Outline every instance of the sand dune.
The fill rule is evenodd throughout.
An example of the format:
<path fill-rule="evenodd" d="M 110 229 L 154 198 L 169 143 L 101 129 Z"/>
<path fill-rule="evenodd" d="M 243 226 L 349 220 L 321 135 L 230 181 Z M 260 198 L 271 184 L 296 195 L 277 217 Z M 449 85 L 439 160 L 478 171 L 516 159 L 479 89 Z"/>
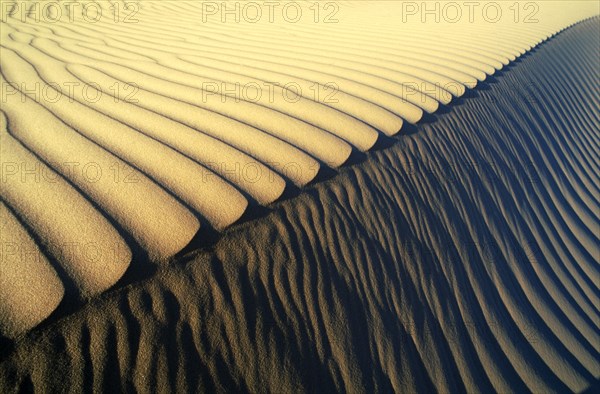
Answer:
<path fill-rule="evenodd" d="M 0 210 L 1 224 L 0 239 L 3 246 L 1 264 L 0 291 L 3 301 L 0 305 L 0 322 L 2 332 L 11 337 L 15 337 L 34 327 L 51 314 L 62 299 L 64 291 L 63 286 L 57 274 L 23 226 L 7 208 L 5 204 L 0 202 Z"/>
<path fill-rule="evenodd" d="M 135 23 L 117 23 L 110 3 L 99 1 L 103 16 L 96 23 L 64 13 L 57 23 L 11 13 L 3 4 L 1 28 L 1 156 L 2 276 L 0 280 L 1 390 L 116 389 L 181 391 L 522 392 L 581 391 L 600 379 L 599 240 L 600 227 L 598 17 L 580 21 L 599 12 L 593 3 L 541 3 L 537 23 L 515 23 L 510 13 L 497 23 L 422 23 L 418 16 L 403 24 L 400 2 L 338 2 L 337 23 L 314 23 L 309 2 L 301 6 L 309 20 L 224 23 L 202 2 L 135 2 Z M 127 3 L 117 5 L 127 16 Z"/>
<path fill-rule="evenodd" d="M 124 273 L 130 262 L 131 254 L 128 246 L 109 222 L 72 186 L 8 133 L 8 128 L 20 128 L 18 117 L 11 117 L 11 124 L 7 125 L 7 116 L 2 112 L 0 133 L 2 141 L 3 186 L 1 196 L 3 200 L 19 213 L 30 228 L 43 237 L 42 242 L 52 257 L 61 262 L 60 269 L 65 271 L 69 280 L 73 280 L 83 296 L 98 294 L 114 284 Z M 23 263 L 23 268 L 28 267 L 27 261 L 36 264 L 35 260 L 46 261 L 41 251 L 27 243 L 17 247 L 15 261 L 19 256 L 28 257 Z M 5 109 L 10 114 L 11 106 L 6 104 Z M 49 288 L 55 287 L 50 277 Z M 14 261 L 3 263 L 7 265 L 15 265 Z M 10 173 L 16 174 L 18 169 L 19 176 L 9 176 Z M 5 301 L 10 304 L 11 299 L 6 297 Z M 12 236 L 9 231 L 5 236 Z M 26 232 L 22 228 L 18 232 Z M 16 223 L 14 218 L 9 221 Z M 14 236 L 23 237 L 18 233 Z"/>

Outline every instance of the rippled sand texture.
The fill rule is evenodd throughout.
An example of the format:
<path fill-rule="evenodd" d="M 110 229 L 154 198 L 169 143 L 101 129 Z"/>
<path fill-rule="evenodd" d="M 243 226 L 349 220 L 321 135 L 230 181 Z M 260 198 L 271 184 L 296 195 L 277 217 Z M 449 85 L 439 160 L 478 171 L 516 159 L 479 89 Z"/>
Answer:
<path fill-rule="evenodd" d="M 385 23 L 384 9 L 351 3 L 349 25 L 275 28 L 193 23 L 196 3 L 143 3 L 137 25 L 108 28 L 108 23 L 41 26 L 9 20 L 2 25 L 2 75 L 6 81 L 94 81 L 102 86 L 132 80 L 139 83 L 138 103 L 80 102 L 54 104 L 10 99 L 2 107 L 2 161 L 41 165 L 58 180 L 54 183 L 13 182 L 2 186 L 2 242 L 14 242 L 39 253 L 4 263 L 0 304 L 3 332 L 16 337 L 37 324 L 56 307 L 64 293 L 94 295 L 111 286 L 127 268 L 171 261 L 150 277 L 116 288 L 12 341 L 6 341 L 0 368 L 0 391 L 106 389 L 283 392 L 311 391 L 388 392 L 580 392 L 600 379 L 599 328 L 600 128 L 598 79 L 599 19 L 589 19 L 546 39 L 572 22 L 566 11 L 547 24 L 490 28 L 481 26 L 476 34 L 437 37 L 420 32 L 407 41 L 396 39 L 410 29 Z M 235 104 L 215 96 L 202 102 L 197 91 L 205 80 L 234 81 L 253 80 L 336 81 L 340 87 L 340 102 L 330 106 L 303 97 L 295 106 L 284 102 Z M 135 176 L 136 182 L 85 182 L 80 173 L 68 174 L 57 164 L 92 158 L 107 170 L 116 162 Z M 210 249 L 192 250 L 170 260 L 196 233 L 199 225 L 223 229 L 260 205 L 270 205 L 264 214 L 228 229 Z M 253 161 L 272 174 L 273 183 L 243 183 L 207 163 Z M 418 78 L 428 82 L 459 82 L 448 106 L 435 93 L 402 97 L 401 83 Z M 111 257 L 94 266 L 76 254 L 63 257 L 62 241 L 113 245 Z M 317 174 L 334 167 L 334 176 L 295 191 L 295 197 L 273 204 L 290 185 L 303 186 Z M 269 160 L 301 166 L 294 178 Z M 212 171 L 209 183 L 198 183 L 203 173 Z M 360 15 L 373 15 L 362 25 Z M 142 249 L 148 257 L 134 257 Z"/>
<path fill-rule="evenodd" d="M 113 286 L 128 269 L 143 271 L 169 261 L 193 240 L 200 244 L 245 216 L 256 217 L 260 209 L 314 181 L 319 173 L 342 166 L 354 155 L 371 150 L 385 136 L 393 136 L 458 98 L 555 33 L 595 11 L 594 6 L 543 4 L 536 14 L 537 23 L 514 23 L 514 18 L 526 20 L 526 15 L 505 16 L 496 24 L 477 17 L 474 23 L 423 23 L 400 3 L 331 2 L 317 13 L 310 3 L 302 3 L 300 22 L 292 23 L 294 12 L 278 10 L 254 23 L 225 14 L 219 3 L 194 1 L 97 2 L 83 14 L 82 3 L 60 9 L 37 2 L 2 3 L 1 46 L 1 74 L 2 202 L 12 234 L 22 243 L 5 252 L 18 257 L 23 267 L 3 262 L 17 278 L 28 264 L 43 265 L 46 271 L 30 271 L 42 294 L 53 294 L 52 302 L 34 302 L 29 319 L 21 317 L 18 306 L 30 297 L 14 283 L 0 301 L 0 326 L 4 335 L 13 338 L 34 326 L 55 310 L 63 286 L 65 301 L 84 300 Z M 44 283 L 42 272 L 60 279 L 62 286 L 51 279 Z"/>

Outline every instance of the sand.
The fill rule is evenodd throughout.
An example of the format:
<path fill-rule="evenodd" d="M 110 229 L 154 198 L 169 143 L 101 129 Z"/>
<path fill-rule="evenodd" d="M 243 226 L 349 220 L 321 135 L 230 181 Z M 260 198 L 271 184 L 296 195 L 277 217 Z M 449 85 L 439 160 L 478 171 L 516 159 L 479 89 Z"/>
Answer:
<path fill-rule="evenodd" d="M 202 2 L 140 2 L 136 23 L 116 23 L 108 16 L 94 24 L 80 19 L 50 24 L 3 15 L 1 27 L 2 141 L 0 324 L 0 391 L 60 391 L 64 390 L 318 392 L 581 392 L 600 379 L 599 243 L 600 225 L 598 77 L 599 25 L 597 4 L 540 3 L 539 23 L 455 24 L 397 23 L 400 4 L 340 2 L 339 23 L 221 23 L 217 17 L 202 22 Z"/>
<path fill-rule="evenodd" d="M 0 237 L 3 246 L 0 282 L 0 291 L 3 301 L 0 311 L 1 330 L 6 336 L 15 337 L 36 326 L 53 312 L 63 298 L 64 288 L 57 274 L 23 226 L 7 208 L 4 204 L 0 202 L 0 215 L 2 219 Z"/>

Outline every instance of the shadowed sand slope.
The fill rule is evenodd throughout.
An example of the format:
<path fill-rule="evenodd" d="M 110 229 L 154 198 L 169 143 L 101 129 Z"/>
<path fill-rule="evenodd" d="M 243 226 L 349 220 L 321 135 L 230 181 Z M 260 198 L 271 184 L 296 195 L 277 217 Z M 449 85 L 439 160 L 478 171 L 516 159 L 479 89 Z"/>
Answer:
<path fill-rule="evenodd" d="M 401 2 L 328 2 L 322 9 L 309 2 L 289 2 L 274 16 L 254 20 L 238 2 L 221 3 L 196 1 L 84 2 L 70 7 L 63 3 L 3 1 L 0 33 L 2 101 L 2 177 L 1 201 L 30 236 L 17 253 L 39 255 L 53 265 L 64 288 L 66 302 L 75 302 L 108 290 L 128 272 L 150 272 L 182 251 L 208 245 L 233 223 L 262 215 L 282 197 L 293 195 L 309 184 L 321 180 L 403 130 L 411 131 L 414 125 L 460 97 L 557 32 L 597 12 L 588 2 L 574 7 L 551 3 L 533 6 L 536 16 L 515 14 L 501 18 L 480 15 L 473 24 L 466 17 L 458 23 L 425 23 Z M 23 332 L 53 310 L 42 303 L 35 319 L 6 335 Z M 15 324 L 8 315 L 0 314 L 0 326 Z M 0 308 L 9 309 L 9 298 L 0 300 Z M 419 147 L 423 160 L 430 160 L 428 151 Z M 589 200 L 582 200 L 588 210 L 593 209 Z M 44 291 L 55 292 L 54 284 Z"/>
<path fill-rule="evenodd" d="M 600 226 L 599 156 L 600 132 L 598 80 L 599 26 L 597 18 L 575 25 L 527 54 L 416 127 L 407 128 L 408 135 L 383 139 L 384 148 L 373 151 L 358 164 L 340 169 L 338 176 L 305 189 L 299 196 L 276 204 L 267 216 L 230 228 L 210 251 L 191 252 L 150 278 L 105 294 L 71 315 L 34 330 L 7 350 L 0 367 L 1 392 L 32 388 L 43 392 L 63 388 L 86 389 L 180 390 L 278 392 L 316 391 L 381 392 L 528 392 L 580 392 L 600 378 L 599 242 Z M 61 293 L 58 284 L 48 290 L 57 298 Z M 491 67 L 504 62 L 502 57 L 488 61 Z M 92 72 L 80 66 L 80 76 Z"/>

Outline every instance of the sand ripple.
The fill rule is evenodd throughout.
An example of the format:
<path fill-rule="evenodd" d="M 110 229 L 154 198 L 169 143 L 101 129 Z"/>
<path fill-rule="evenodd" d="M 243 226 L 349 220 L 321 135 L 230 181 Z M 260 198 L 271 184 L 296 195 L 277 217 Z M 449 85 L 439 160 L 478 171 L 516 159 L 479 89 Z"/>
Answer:
<path fill-rule="evenodd" d="M 92 80 L 104 87 L 131 78 L 140 85 L 140 102 L 114 105 L 109 102 L 56 104 L 9 99 L 3 106 L 2 161 L 36 163 L 59 180 L 55 183 L 14 183 L 2 189 L 1 219 L 10 229 L 1 239 L 40 248 L 42 258 L 9 267 L 0 301 L 1 328 L 14 337 L 39 323 L 60 301 L 69 277 L 83 293 L 103 291 L 118 279 L 139 249 L 151 255 L 130 264 L 148 264 L 179 252 L 202 224 L 221 229 L 236 221 L 243 212 L 279 199 L 285 185 L 305 185 L 324 169 L 338 167 L 351 157 L 355 165 L 342 167 L 333 179 L 307 187 L 296 197 L 272 205 L 269 215 L 231 227 L 209 251 L 188 251 L 153 276 L 113 291 L 7 345 L 0 369 L 0 389 L 91 389 L 284 392 L 300 391 L 405 392 L 579 392 L 600 378 L 599 330 L 600 130 L 597 57 L 598 18 L 579 23 L 523 56 L 560 28 L 542 24 L 496 35 L 484 30 L 470 38 L 465 32 L 431 42 L 426 35 L 406 32 L 411 39 L 401 50 L 386 24 L 371 23 L 360 34 L 343 24 L 323 36 L 301 24 L 275 35 L 272 26 L 240 27 L 245 43 L 217 22 L 189 33 L 198 6 L 193 2 L 143 3 L 143 15 L 152 21 L 129 27 L 81 24 L 32 27 L 9 19 L 2 27 L 2 77 L 9 81 Z M 211 78 L 228 84 L 243 75 L 257 81 L 289 78 L 299 84 L 332 78 L 340 87 L 340 102 L 330 106 L 304 97 L 295 105 L 281 101 L 234 104 L 215 94 L 203 101 L 198 87 Z M 122 245 L 124 252 L 98 268 L 81 257 L 63 258 L 55 240 L 83 241 L 87 239 Z M 138 183 L 88 182 L 80 172 L 68 173 L 61 162 L 92 159 L 108 172 L 115 161 L 134 174 Z M 254 160 L 272 173 L 275 186 L 245 183 L 208 162 L 222 157 L 228 164 Z M 412 75 L 431 84 L 456 81 L 459 89 L 420 90 L 421 95 L 403 95 L 400 86 Z M 303 170 L 291 175 L 282 167 L 289 156 Z M 206 191 L 194 182 L 210 171 Z M 31 281 L 35 293 L 23 292 L 22 280 Z M 32 308 L 27 317 L 12 306 Z M 356 19 L 361 15 L 360 4 L 352 4 Z M 362 156 L 377 142 L 381 148 Z M 389 138 L 401 129 L 409 135 Z M 373 10 L 373 21 L 386 19 Z M 412 126 L 423 115 L 425 122 Z"/>

